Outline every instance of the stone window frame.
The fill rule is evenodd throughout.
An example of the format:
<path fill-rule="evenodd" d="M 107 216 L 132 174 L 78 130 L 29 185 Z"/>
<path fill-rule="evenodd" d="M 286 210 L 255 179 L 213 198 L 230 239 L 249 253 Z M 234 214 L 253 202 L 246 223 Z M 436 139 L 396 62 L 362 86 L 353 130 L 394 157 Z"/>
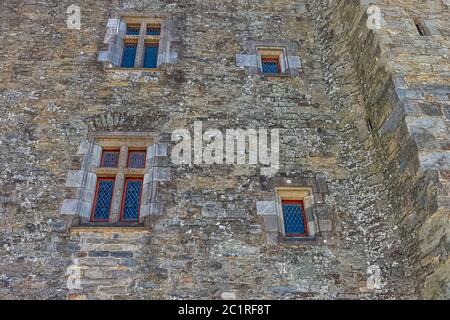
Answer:
<path fill-rule="evenodd" d="M 299 49 L 298 43 L 294 41 L 284 40 L 248 40 L 244 42 L 243 47 L 245 54 L 236 54 L 236 66 L 243 68 L 248 75 L 259 75 L 268 77 L 285 76 L 291 77 L 300 75 L 301 69 L 301 60 L 298 55 Z M 270 51 L 278 53 L 281 70 L 280 74 L 267 74 L 262 71 L 262 56 L 264 51 L 268 52 Z"/>
<path fill-rule="evenodd" d="M 275 188 L 276 200 L 276 209 L 279 227 L 280 232 L 282 237 L 287 240 L 310 240 L 315 239 L 318 229 L 318 220 L 314 213 L 313 207 L 314 205 L 314 201 L 313 192 L 312 188 L 306 188 L 302 187 L 298 188 L 294 187 L 279 187 Z M 308 235 L 300 237 L 288 237 L 285 233 L 284 218 L 282 206 L 282 200 L 298 200 L 303 201 L 303 204 L 305 212 L 305 218 L 307 225 Z"/>
<path fill-rule="evenodd" d="M 150 132 L 96 132 L 89 135 L 88 139 L 82 142 L 77 152 L 77 157 L 81 158 L 81 170 L 69 170 L 65 184 L 66 196 L 60 208 L 60 214 L 71 219 L 69 226 L 82 225 L 112 226 L 117 225 L 123 226 L 130 225 L 143 225 L 153 215 L 162 215 L 165 206 L 157 200 L 157 190 L 160 181 L 170 181 L 170 168 L 161 166 L 167 156 L 167 144 L 158 143 L 158 135 Z M 92 222 L 91 217 L 98 178 L 116 176 L 112 202 L 115 209 L 111 210 L 109 222 Z M 119 221 L 120 219 L 123 191 L 125 178 L 141 177 L 143 181 L 139 220 L 138 222 Z M 100 168 L 100 161 L 103 149 L 110 149 L 112 148 L 120 148 L 119 167 L 125 167 L 120 170 L 116 168 Z M 127 164 L 128 158 L 128 152 L 140 149 L 146 149 L 146 168 L 128 168 Z"/>
<path fill-rule="evenodd" d="M 262 47 L 260 46 L 256 48 L 258 66 L 260 74 L 268 76 L 276 76 L 285 74 L 288 68 L 288 60 L 286 51 L 286 47 Z M 279 68 L 279 72 L 275 73 L 265 73 L 263 70 L 263 60 L 267 57 L 276 57 Z"/>
<path fill-rule="evenodd" d="M 114 187 L 112 197 L 112 201 L 110 210 L 109 223 L 122 223 L 122 211 L 124 206 L 125 186 L 126 181 L 131 178 L 139 179 L 143 179 L 145 174 L 148 172 L 148 164 L 147 160 L 144 168 L 128 168 L 128 162 L 129 156 L 131 152 L 137 149 L 146 149 L 146 139 L 135 139 L 131 140 L 124 138 L 116 138 L 112 139 L 111 137 L 103 138 L 97 138 L 96 143 L 102 148 L 101 157 L 102 157 L 105 151 L 119 149 L 119 157 L 117 167 L 103 167 L 101 164 L 91 169 L 97 175 L 97 181 L 101 178 L 114 178 Z M 94 206 L 91 206 L 91 217 L 89 222 L 93 223 L 97 223 L 93 218 Z M 141 201 L 144 193 L 143 187 L 141 193 Z M 94 200 L 96 199 L 97 195 L 95 191 L 94 196 Z"/>
<path fill-rule="evenodd" d="M 256 205 L 257 215 L 263 217 L 264 230 L 267 244 L 276 244 L 281 242 L 316 243 L 320 234 L 319 225 L 319 221 L 314 209 L 315 203 L 313 188 L 307 187 L 276 187 L 274 191 L 274 197 L 272 201 L 257 201 Z M 282 200 L 299 200 L 303 201 L 308 232 L 308 236 L 296 237 L 286 236 L 285 233 L 284 218 L 282 206 Z"/>
<path fill-rule="evenodd" d="M 128 13 L 122 13 L 115 17 L 108 20 L 105 37 L 103 43 L 108 45 L 108 49 L 104 51 L 100 51 L 97 60 L 104 63 L 106 70 L 126 72 L 134 72 L 138 71 L 153 72 L 162 72 L 165 64 L 172 64 L 178 62 L 178 54 L 174 48 L 174 43 L 178 41 L 177 28 L 175 22 L 168 17 L 163 15 L 155 15 L 143 13 L 139 14 L 126 12 Z M 123 55 L 124 42 L 132 40 L 138 41 L 138 47 L 137 49 L 134 68 L 125 68 L 121 67 Z M 157 68 L 143 68 L 145 52 L 145 43 L 152 40 L 154 41 L 159 40 L 157 64 Z M 137 23 L 141 25 L 139 36 L 127 35 L 127 25 Z M 160 25 L 160 35 L 146 35 L 147 25 Z"/>
<path fill-rule="evenodd" d="M 124 43 L 132 42 L 137 44 L 136 54 L 135 56 L 134 67 L 129 69 L 140 69 L 151 70 L 156 68 L 145 68 L 144 65 L 146 45 L 148 43 L 158 43 L 158 52 L 159 50 L 160 40 L 162 36 L 161 24 L 164 20 L 160 19 L 144 17 L 133 17 L 125 16 L 120 19 L 125 25 L 125 33 L 123 37 Z M 151 25 L 158 25 L 161 31 L 159 35 L 147 35 L 147 28 Z M 140 30 L 139 35 L 129 35 L 127 32 L 129 25 L 139 25 Z M 124 54 L 122 45 L 122 52 L 121 56 L 122 58 L 119 66 L 121 66 Z"/>

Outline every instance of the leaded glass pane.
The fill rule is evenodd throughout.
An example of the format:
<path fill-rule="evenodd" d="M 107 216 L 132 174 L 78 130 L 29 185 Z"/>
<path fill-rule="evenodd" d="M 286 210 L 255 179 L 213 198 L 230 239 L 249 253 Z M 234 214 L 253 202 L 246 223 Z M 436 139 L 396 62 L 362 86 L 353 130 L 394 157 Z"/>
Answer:
<path fill-rule="evenodd" d="M 139 35 L 140 33 L 140 25 L 127 25 L 127 35 Z"/>
<path fill-rule="evenodd" d="M 145 168 L 146 156 L 146 152 L 144 151 L 132 151 L 131 153 L 130 151 L 128 162 L 128 167 L 131 168 Z"/>
<path fill-rule="evenodd" d="M 303 206 L 299 203 L 283 203 L 282 206 L 284 219 L 285 231 L 286 236 L 304 236 L 307 234 L 306 229 L 304 222 L 304 217 Z"/>
<path fill-rule="evenodd" d="M 114 186 L 114 179 L 99 179 L 98 183 L 97 190 L 93 219 L 94 221 L 103 220 L 109 220 L 110 209 Z"/>
<path fill-rule="evenodd" d="M 137 48 L 137 44 L 133 43 L 125 43 L 124 47 L 124 51 L 122 63 L 122 67 L 125 68 L 133 68 L 135 63 L 136 52 Z"/>
<path fill-rule="evenodd" d="M 147 43 L 145 47 L 145 51 L 144 68 L 156 68 L 157 66 L 158 51 L 159 45 L 158 43 Z"/>
<path fill-rule="evenodd" d="M 155 36 L 160 35 L 160 30 L 161 32 L 160 26 L 147 26 L 147 29 L 146 34 L 149 35 L 153 35 Z"/>
<path fill-rule="evenodd" d="M 119 156 L 119 152 L 117 151 L 104 151 L 102 157 L 101 167 L 113 168 L 117 168 L 118 166 Z"/>
<path fill-rule="evenodd" d="M 279 73 L 279 65 L 277 61 L 273 60 L 263 60 L 262 63 L 262 69 L 263 73 L 274 74 L 275 74 Z"/>
<path fill-rule="evenodd" d="M 142 180 L 127 180 L 125 184 L 125 195 L 124 199 L 122 216 L 122 220 L 133 221 L 138 221 L 139 217 L 140 200 L 141 196 L 142 184 Z"/>

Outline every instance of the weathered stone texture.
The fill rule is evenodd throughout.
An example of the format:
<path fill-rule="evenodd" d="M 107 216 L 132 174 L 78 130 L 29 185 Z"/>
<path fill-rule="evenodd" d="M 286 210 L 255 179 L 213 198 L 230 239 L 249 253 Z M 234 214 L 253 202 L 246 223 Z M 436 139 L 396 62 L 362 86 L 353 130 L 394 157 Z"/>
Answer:
<path fill-rule="evenodd" d="M 438 298 L 450 298 L 448 250 L 449 245 L 450 168 L 448 122 L 450 118 L 449 53 L 450 13 L 442 1 L 434 11 L 417 1 L 378 1 L 386 23 L 377 31 L 368 30 L 365 1 L 329 0 L 195 0 L 147 1 L 120 0 L 77 1 L 82 13 L 81 31 L 66 28 L 66 9 L 73 1 L 6 1 L 0 14 L 0 153 L 0 299 L 172 299 L 289 298 L 293 299 Z M 155 132 L 159 141 L 147 151 L 156 192 L 144 227 L 73 228 L 80 199 L 91 199 L 88 194 L 78 195 L 88 134 L 95 132 Z M 261 166 L 207 165 L 175 166 L 166 159 L 171 151 L 170 133 L 177 128 L 193 129 L 194 121 L 203 121 L 203 129 L 280 128 L 280 170 L 272 177 L 261 176 Z M 109 50 L 104 41 L 109 21 L 124 12 L 166 16 L 171 19 L 172 49 L 178 55 L 156 72 L 111 70 L 98 61 L 100 52 Z M 314 241 L 280 241 L 273 216 L 275 188 L 288 186 L 311 187 L 319 229 Z M 291 76 L 273 77 L 251 74 L 240 67 L 248 41 L 295 43 L 297 71 Z M 417 36 L 412 17 L 422 16 L 436 35 L 424 37 Z M 99 162 L 95 155 L 88 161 Z"/>
<path fill-rule="evenodd" d="M 407 289 L 400 294 L 415 294 L 430 298 L 443 298 L 449 296 L 448 286 L 450 274 L 442 275 L 448 260 L 448 250 L 445 246 L 449 221 L 448 190 L 446 179 L 440 173 L 447 170 L 448 162 L 447 154 L 448 124 L 443 111 L 448 103 L 449 79 L 448 67 L 449 63 L 448 47 L 449 13 L 441 1 L 389 1 L 376 1 L 383 14 L 384 23 L 381 29 L 372 31 L 365 27 L 367 20 L 366 7 L 350 1 L 319 1 L 314 4 L 319 21 L 327 21 L 326 30 L 336 32 L 332 35 L 340 40 L 336 43 L 333 39 L 324 40 L 336 52 L 347 55 L 345 61 L 353 61 L 354 80 L 359 82 L 359 93 L 364 109 L 356 112 L 365 115 L 368 126 L 372 131 L 372 135 L 364 140 L 373 154 L 375 172 L 382 172 L 384 186 L 389 198 L 388 202 L 394 214 L 381 216 L 389 225 L 397 226 L 404 248 L 400 281 L 410 283 L 404 286 L 397 283 L 394 287 Z M 402 247 L 395 248 L 381 237 L 373 239 L 381 244 L 371 247 L 385 248 L 384 254 L 374 256 L 385 260 L 388 264 L 384 268 L 394 270 L 385 255 L 392 250 L 400 252 Z M 420 36 L 414 24 L 416 16 L 435 28 L 431 36 Z M 331 63 L 340 58 L 324 51 Z M 342 73 L 337 66 L 335 75 Z M 342 86 L 342 81 L 336 84 Z"/>

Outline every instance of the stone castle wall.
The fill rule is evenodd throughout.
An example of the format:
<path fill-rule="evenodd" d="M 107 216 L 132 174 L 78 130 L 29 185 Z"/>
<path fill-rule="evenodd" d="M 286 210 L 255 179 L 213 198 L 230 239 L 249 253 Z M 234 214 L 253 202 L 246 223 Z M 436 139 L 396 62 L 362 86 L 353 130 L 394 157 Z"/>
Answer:
<path fill-rule="evenodd" d="M 353 63 L 359 84 L 361 100 L 364 104 L 366 119 L 373 133 L 364 143 L 376 154 L 377 163 L 375 170 L 382 173 L 392 211 L 389 224 L 398 226 L 405 250 L 402 254 L 406 260 L 402 277 L 410 283 L 408 291 L 417 291 L 429 298 L 448 296 L 448 232 L 449 228 L 448 187 L 448 116 L 447 111 L 449 103 L 448 4 L 444 1 L 397 1 L 386 3 L 380 1 L 376 2 L 384 16 L 381 29 L 374 32 L 366 28 L 367 18 L 366 7 L 353 2 L 323 2 L 316 2 L 316 9 L 328 11 L 321 16 L 330 24 L 324 28 L 341 41 L 337 43 L 330 39 L 335 52 L 344 51 Z M 418 17 L 430 33 L 426 36 L 420 36 L 413 19 Z M 336 67 L 335 74 L 342 73 Z"/>
<path fill-rule="evenodd" d="M 448 9 L 441 3 L 437 14 L 411 2 L 378 3 L 385 15 L 386 27 L 374 32 L 366 28 L 366 5 L 351 1 L 238 0 L 212 1 L 73 1 L 8 1 L 0 14 L 0 38 L 5 45 L 0 49 L 0 142 L 3 167 L 0 174 L 0 298 L 76 299 L 259 298 L 440 298 L 448 296 L 448 172 L 446 156 L 448 92 Z M 179 128 L 193 129 L 194 121 L 202 121 L 203 129 L 280 128 L 280 170 L 273 177 L 261 175 L 261 166 L 209 165 L 176 166 L 167 159 L 157 163 L 170 174 L 156 183 L 156 202 L 164 205 L 142 228 L 76 227 L 76 219 L 59 214 L 63 200 L 75 196 L 66 183 L 68 172 L 82 169 L 83 154 L 78 151 L 92 133 L 151 132 L 172 152 L 171 132 Z M 98 60 L 98 53 L 107 49 L 104 43 L 108 20 L 124 12 L 166 16 L 173 22 L 171 47 L 178 55 L 177 62 L 165 65 L 157 72 L 128 72 L 106 69 Z M 270 216 L 260 214 L 258 205 L 272 202 L 276 187 L 309 187 L 313 193 L 318 232 L 313 241 L 292 242 L 276 239 Z M 245 53 L 246 41 L 292 41 L 302 64 L 298 75 L 287 77 L 266 77 L 249 73 L 236 64 L 236 55 Z M 412 33 L 409 15 L 434 16 L 441 35 L 422 40 Z M 81 6 L 82 30 L 68 30 L 66 8 L 72 4 Z"/>

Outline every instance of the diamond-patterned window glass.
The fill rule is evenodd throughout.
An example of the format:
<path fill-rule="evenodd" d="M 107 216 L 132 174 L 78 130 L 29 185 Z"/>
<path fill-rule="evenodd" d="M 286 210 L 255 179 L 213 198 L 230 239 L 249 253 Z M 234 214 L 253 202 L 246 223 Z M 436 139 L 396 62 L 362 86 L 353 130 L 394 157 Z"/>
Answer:
<path fill-rule="evenodd" d="M 145 168 L 146 156 L 146 152 L 144 151 L 130 151 L 129 154 L 128 161 L 128 165 L 126 165 L 130 168 Z"/>
<path fill-rule="evenodd" d="M 143 181 L 142 179 L 126 179 L 124 190 L 125 194 L 123 199 L 121 221 L 138 221 L 139 217 L 140 203 Z"/>
<path fill-rule="evenodd" d="M 285 229 L 285 235 L 288 237 L 302 237 L 307 236 L 308 233 L 307 228 L 303 203 L 303 201 L 282 200 L 282 207 Z"/>
<path fill-rule="evenodd" d="M 109 221 L 110 209 L 114 186 L 114 178 L 98 178 L 95 198 L 92 215 L 92 221 Z"/>
<path fill-rule="evenodd" d="M 280 73 L 281 69 L 280 71 L 279 59 L 277 58 L 262 58 L 262 72 L 268 74 L 276 74 Z"/>
<path fill-rule="evenodd" d="M 161 31 L 161 27 L 158 25 L 147 25 L 146 34 L 147 35 L 151 35 L 156 36 L 160 35 Z"/>
<path fill-rule="evenodd" d="M 103 151 L 101 161 L 101 167 L 112 168 L 116 168 L 118 167 L 119 157 L 119 151 Z"/>
<path fill-rule="evenodd" d="M 127 35 L 139 35 L 140 33 L 140 25 L 138 24 L 128 24 L 127 27 Z"/>
<path fill-rule="evenodd" d="M 135 43 L 125 43 L 124 46 L 122 65 L 123 68 L 132 68 L 134 67 L 136 54 L 137 48 L 137 44 Z"/>
<path fill-rule="evenodd" d="M 145 44 L 145 51 L 144 68 L 157 68 L 157 63 L 158 53 L 159 43 L 155 42 L 150 42 Z"/>

